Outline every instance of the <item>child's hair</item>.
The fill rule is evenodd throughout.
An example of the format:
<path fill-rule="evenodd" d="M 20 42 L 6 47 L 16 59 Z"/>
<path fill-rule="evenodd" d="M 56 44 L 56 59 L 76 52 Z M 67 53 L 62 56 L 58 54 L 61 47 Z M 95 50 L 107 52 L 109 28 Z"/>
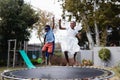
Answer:
<path fill-rule="evenodd" d="M 45 30 L 50 30 L 50 26 L 48 25 L 46 25 L 45 28 Z"/>

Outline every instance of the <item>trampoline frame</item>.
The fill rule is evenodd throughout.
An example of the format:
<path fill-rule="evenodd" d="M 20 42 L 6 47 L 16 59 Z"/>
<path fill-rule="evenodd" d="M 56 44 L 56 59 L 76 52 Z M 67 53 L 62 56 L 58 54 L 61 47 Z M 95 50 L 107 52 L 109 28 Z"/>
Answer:
<path fill-rule="evenodd" d="M 30 70 L 28 68 L 20 69 L 19 70 L 10 70 L 10 71 L 5 71 L 1 73 L 1 75 L 2 77 L 1 78 L 2 78 L 2 80 L 8 79 L 11 80 L 12 79 L 12 80 L 34 80 L 35 79 L 36 80 L 37 79 L 37 80 L 80 80 L 85 78 L 76 78 L 76 79 L 58 79 L 56 78 L 56 79 L 43 79 L 43 78 L 18 78 L 12 75 L 11 72 L 13 72 L 13 71 L 19 71 L 19 70 Z M 87 69 L 87 68 L 91 68 L 91 69 L 94 68 L 95 69 L 101 70 L 104 71 L 104 75 L 101 75 L 101 76 L 96 76 L 96 77 L 88 77 L 87 79 L 93 80 L 94 79 L 97 78 L 97 80 L 105 80 L 105 79 L 108 79 L 114 76 L 114 72 L 113 71 L 110 71 L 106 69 L 102 69 L 102 68 L 95 68 L 95 67 L 83 66 L 83 67 L 79 67 L 78 65 L 77 67 L 72 67 L 72 66 L 64 66 L 64 67 L 72 67 L 72 68 L 86 68 Z M 58 67 L 58 68 L 62 66 L 45 66 L 50 68 L 50 67 Z M 45 68 L 45 67 L 37 67 L 37 68 Z M 106 75 L 105 75 L 106 72 Z M 63 67 L 63 66 L 62 67 Z M 33 69 L 33 68 L 32 68 Z"/>

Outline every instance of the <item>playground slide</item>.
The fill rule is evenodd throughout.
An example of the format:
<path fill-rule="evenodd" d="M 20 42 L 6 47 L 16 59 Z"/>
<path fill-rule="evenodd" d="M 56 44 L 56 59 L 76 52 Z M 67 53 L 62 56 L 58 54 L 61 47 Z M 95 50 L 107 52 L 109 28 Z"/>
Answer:
<path fill-rule="evenodd" d="M 28 57 L 25 51 L 23 50 L 19 50 L 20 53 L 26 64 L 29 69 L 34 68 L 36 68 L 32 63 Z"/>

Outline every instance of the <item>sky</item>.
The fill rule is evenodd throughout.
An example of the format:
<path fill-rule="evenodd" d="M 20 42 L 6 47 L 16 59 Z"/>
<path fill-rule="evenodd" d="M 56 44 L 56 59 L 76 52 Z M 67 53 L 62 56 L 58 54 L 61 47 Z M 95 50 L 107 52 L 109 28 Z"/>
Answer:
<path fill-rule="evenodd" d="M 38 8 L 42 10 L 47 10 L 45 11 L 52 12 L 55 16 L 55 18 L 61 19 L 62 9 L 61 4 L 60 6 L 60 2 L 56 2 L 59 0 L 24 0 L 25 2 L 26 3 L 31 4 L 34 8 Z M 32 44 L 36 43 L 40 43 L 40 42 L 36 35 L 36 31 L 34 31 L 31 33 L 31 37 L 29 43 Z"/>
<path fill-rule="evenodd" d="M 60 2 L 56 2 L 59 0 L 23 0 L 26 2 L 31 4 L 32 6 L 33 4 L 33 7 L 37 8 L 51 12 L 57 16 L 54 17 L 59 17 L 59 19 L 62 13 L 62 7 L 60 6 Z"/>
<path fill-rule="evenodd" d="M 59 19 L 63 19 L 61 18 L 62 12 L 62 6 L 60 5 L 61 3 L 57 1 L 59 0 L 24 0 L 26 3 L 31 4 L 34 8 L 38 8 L 42 10 L 47 10 L 45 11 L 52 12 L 55 16 L 55 18 L 59 20 Z M 34 31 L 31 33 L 31 37 L 29 43 L 32 44 L 40 43 L 40 41 L 37 37 L 36 32 L 38 31 Z M 57 33 L 55 33 L 55 36 L 56 42 L 59 42 L 65 34 L 66 32 L 62 30 L 59 30 L 58 28 Z M 65 22 L 63 20 L 61 25 L 65 27 L 69 25 L 69 22 Z M 76 28 L 79 30 L 82 28 L 79 26 L 82 26 L 78 24 Z"/>

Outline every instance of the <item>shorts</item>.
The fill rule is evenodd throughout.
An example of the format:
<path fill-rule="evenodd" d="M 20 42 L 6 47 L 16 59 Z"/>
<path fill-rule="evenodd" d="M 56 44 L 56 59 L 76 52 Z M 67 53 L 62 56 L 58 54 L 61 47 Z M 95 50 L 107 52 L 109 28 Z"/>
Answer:
<path fill-rule="evenodd" d="M 53 53 L 54 47 L 54 43 L 52 42 L 48 43 L 45 43 L 42 49 L 43 52 Z"/>

